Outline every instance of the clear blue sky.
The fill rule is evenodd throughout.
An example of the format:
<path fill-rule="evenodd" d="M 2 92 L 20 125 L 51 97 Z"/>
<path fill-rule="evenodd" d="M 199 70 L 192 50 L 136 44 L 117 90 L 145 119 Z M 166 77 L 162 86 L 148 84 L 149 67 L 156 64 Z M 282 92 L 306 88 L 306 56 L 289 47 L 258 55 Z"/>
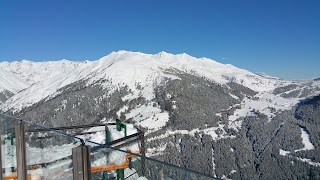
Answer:
<path fill-rule="evenodd" d="M 288 79 L 296 79 L 320 77 L 320 0 L 314 0 L 223 0 L 183 0 L 179 1 L 169 0 L 109 0 L 36 0 L 2 0 L 0 4 L 0 61 L 11 61 L 25 59 L 36 61 L 68 59 L 73 60 L 95 60 L 114 51 L 123 50 L 138 51 L 148 53 L 156 53 L 164 51 L 176 54 L 184 52 L 197 57 L 207 57 L 223 63 L 228 63 L 255 72 L 264 72 L 270 75 Z"/>

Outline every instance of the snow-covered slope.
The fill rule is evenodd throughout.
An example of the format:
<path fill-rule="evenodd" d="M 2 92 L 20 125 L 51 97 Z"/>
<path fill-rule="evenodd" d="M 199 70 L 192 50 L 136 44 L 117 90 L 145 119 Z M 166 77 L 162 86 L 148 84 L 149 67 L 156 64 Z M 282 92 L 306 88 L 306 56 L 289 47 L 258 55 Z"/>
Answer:
<path fill-rule="evenodd" d="M 30 61 L 26 60 L 21 60 L 23 61 L 5 62 L 1 62 L 0 64 L 0 68 L 4 69 L 20 77 L 26 81 L 31 84 L 48 79 L 55 77 L 61 74 L 66 73 L 84 64 L 89 64 L 92 62 L 88 61 L 78 62 L 66 60 L 55 61 L 35 62 Z"/>
<path fill-rule="evenodd" d="M 9 91 L 13 93 L 17 93 L 17 92 L 30 86 L 28 82 L 25 81 L 19 77 L 1 68 L 0 69 L 0 92 L 4 91 L 5 90 Z"/>

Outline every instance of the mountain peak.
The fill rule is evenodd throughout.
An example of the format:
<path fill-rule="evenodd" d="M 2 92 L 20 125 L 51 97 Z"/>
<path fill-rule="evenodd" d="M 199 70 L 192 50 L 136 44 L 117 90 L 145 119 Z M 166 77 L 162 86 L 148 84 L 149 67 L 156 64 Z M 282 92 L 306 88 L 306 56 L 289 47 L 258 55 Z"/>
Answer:
<path fill-rule="evenodd" d="M 159 52 L 160 53 L 154 55 L 154 56 L 162 58 L 172 57 L 173 55 L 173 54 L 165 52 L 166 51 L 163 51 Z"/>

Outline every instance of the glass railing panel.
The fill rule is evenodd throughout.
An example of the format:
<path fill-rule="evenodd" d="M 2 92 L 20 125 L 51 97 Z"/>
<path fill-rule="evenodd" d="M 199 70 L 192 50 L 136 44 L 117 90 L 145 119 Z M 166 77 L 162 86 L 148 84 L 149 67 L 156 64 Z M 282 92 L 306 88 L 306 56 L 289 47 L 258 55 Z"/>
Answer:
<path fill-rule="evenodd" d="M 0 114 L 1 132 L 1 147 L 2 153 L 1 151 L 2 167 L 2 173 L 3 177 L 11 176 L 14 177 L 16 176 L 17 165 L 16 156 L 16 150 L 15 129 L 15 125 L 21 122 L 21 121 L 9 116 L 7 116 Z"/>
<path fill-rule="evenodd" d="M 34 179 L 43 178 L 41 179 L 54 180 L 58 179 L 60 180 L 69 179 L 73 179 L 73 175 L 72 172 L 73 168 L 72 157 L 72 149 L 82 144 L 81 143 L 80 140 L 68 134 L 63 134 L 57 131 L 54 131 L 51 129 L 28 123 L 28 127 L 26 133 L 27 141 L 26 150 L 26 154 L 28 169 L 28 176 Z"/>
<path fill-rule="evenodd" d="M 17 179 L 17 167 L 16 144 L 15 126 L 18 124 L 23 124 L 25 128 L 26 159 L 27 167 L 27 179 L 45 179 L 49 180 L 58 179 L 73 179 L 72 169 L 73 171 L 72 154 L 72 149 L 82 144 L 81 143 L 80 139 L 69 134 L 48 128 L 29 122 L 20 120 L 10 116 L 2 114 L 0 114 L 1 131 L 2 169 L 3 178 L 8 179 Z"/>
<path fill-rule="evenodd" d="M 138 156 L 133 153 L 128 153 L 114 150 L 106 148 L 101 148 L 91 153 L 91 164 L 92 180 L 109 179 L 118 177 L 120 179 L 129 179 L 135 180 L 141 177 L 141 160 Z M 138 153 L 140 152 L 135 152 Z"/>

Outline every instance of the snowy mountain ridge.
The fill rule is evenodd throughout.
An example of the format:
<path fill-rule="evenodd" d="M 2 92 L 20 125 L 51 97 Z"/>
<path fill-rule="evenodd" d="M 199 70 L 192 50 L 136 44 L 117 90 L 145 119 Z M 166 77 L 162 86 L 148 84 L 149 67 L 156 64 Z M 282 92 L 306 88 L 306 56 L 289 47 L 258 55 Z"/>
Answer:
<path fill-rule="evenodd" d="M 68 74 L 72 70 L 79 66 L 86 65 L 91 63 L 90 61 L 78 62 L 71 61 L 65 60 L 56 61 L 38 62 L 34 62 L 26 60 L 21 61 L 7 62 L 0 62 L 0 103 L 2 103 L 15 94 L 20 91 L 29 87 L 33 84 L 37 82 L 44 81 L 58 76 L 65 73 Z"/>
<path fill-rule="evenodd" d="M 96 61 L 74 62 L 65 60 L 54 62 L 46 62 L 34 63 L 30 61 L 22 60 L 24 61 L 10 63 L 6 62 L 0 63 L 0 67 L 12 71 L 29 82 L 35 84 L 11 98 L 2 107 L 5 111 L 13 108 L 19 111 L 23 108 L 38 102 L 43 99 L 53 97 L 59 93 L 59 89 L 67 85 L 80 80 L 89 80 L 87 85 L 91 85 L 102 79 L 107 79 L 120 86 L 124 85 L 133 90 L 133 97 L 137 96 L 136 92 L 138 92 L 135 85 L 139 84 L 143 89 L 145 98 L 152 99 L 153 97 L 154 82 L 160 82 L 159 79 L 168 78 L 174 79 L 179 78 L 165 72 L 169 70 L 176 70 L 193 74 L 209 79 L 219 84 L 225 84 L 229 82 L 235 82 L 251 89 L 257 92 L 261 92 L 268 93 L 278 87 L 285 86 L 292 84 L 294 82 L 272 78 L 264 77 L 236 67 L 229 64 L 223 64 L 207 58 L 196 58 L 184 53 L 175 55 L 169 53 L 163 52 L 154 55 L 137 52 L 118 51 L 101 58 Z M 107 83 L 106 87 L 111 84 Z"/>
<path fill-rule="evenodd" d="M 31 84 L 48 79 L 52 78 L 59 75 L 63 73 L 66 73 L 84 64 L 88 64 L 92 63 L 90 61 L 76 62 L 63 59 L 64 60 L 54 61 L 35 62 L 27 60 L 26 60 L 10 62 L 0 62 L 0 68 L 1 68 L 12 73 L 26 81 L 30 84 Z"/>
<path fill-rule="evenodd" d="M 7 108 L 15 107 L 19 109 L 29 106 L 47 97 L 56 93 L 58 89 L 68 84 L 84 79 L 91 79 L 91 83 L 102 78 L 113 79 L 113 83 L 120 84 L 124 83 L 132 88 L 138 83 L 143 87 L 153 87 L 145 85 L 148 81 L 148 76 L 153 77 L 148 82 L 152 82 L 158 77 L 165 75 L 161 72 L 165 69 L 170 69 L 174 68 L 181 71 L 194 73 L 207 78 L 211 79 L 216 82 L 223 84 L 231 80 L 240 81 L 246 86 L 259 85 L 254 87 L 260 90 L 271 89 L 274 87 L 258 87 L 264 82 L 258 82 L 262 79 L 254 74 L 244 70 L 235 67 L 231 65 L 225 65 L 206 58 L 197 59 L 186 54 L 182 54 L 174 55 L 169 53 L 163 52 L 153 55 L 140 53 L 136 52 L 118 51 L 101 58 L 97 61 L 80 63 L 65 60 L 54 62 L 44 62 L 36 63 L 26 60 L 11 63 L 5 62 L 1 63 L 0 67 L 15 73 L 30 83 L 35 83 L 28 89 L 10 99 Z M 264 80 L 272 84 L 268 79 L 264 78 Z"/>

